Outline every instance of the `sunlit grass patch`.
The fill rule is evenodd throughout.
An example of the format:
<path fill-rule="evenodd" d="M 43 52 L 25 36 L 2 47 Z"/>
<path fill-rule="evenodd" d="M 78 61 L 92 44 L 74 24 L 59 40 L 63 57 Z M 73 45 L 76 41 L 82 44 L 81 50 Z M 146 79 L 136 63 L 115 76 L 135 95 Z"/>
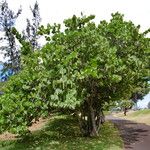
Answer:
<path fill-rule="evenodd" d="M 148 125 L 150 125 L 150 109 L 144 109 L 144 110 L 130 111 L 127 113 L 127 116 L 124 116 L 123 113 L 114 114 L 115 117 L 117 117 L 133 121 L 140 123 L 144 123 Z"/>

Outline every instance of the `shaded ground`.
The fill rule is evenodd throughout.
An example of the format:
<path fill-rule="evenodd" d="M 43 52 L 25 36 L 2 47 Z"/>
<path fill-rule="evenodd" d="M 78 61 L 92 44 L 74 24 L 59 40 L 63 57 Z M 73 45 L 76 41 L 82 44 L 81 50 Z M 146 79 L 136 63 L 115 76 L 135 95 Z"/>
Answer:
<path fill-rule="evenodd" d="M 34 131 L 32 135 L 27 136 L 22 139 L 18 139 L 7 141 L 0 141 L 0 150 L 122 150 L 123 144 L 122 139 L 120 138 L 118 129 L 116 127 L 115 128 L 113 123 L 107 121 L 104 124 L 101 128 L 101 133 L 100 137 L 95 138 L 85 137 L 82 136 L 78 125 L 78 121 L 76 118 L 64 115 L 59 115 L 61 116 L 55 116 L 51 117 L 49 121 L 46 123 L 45 127 L 40 130 L 36 131 Z"/>
<path fill-rule="evenodd" d="M 119 128 L 122 139 L 123 138 L 125 150 L 150 150 L 150 126 L 146 125 L 142 123 L 138 123 L 131 121 L 123 119 L 110 116 L 108 116 L 107 119 L 110 120 Z"/>

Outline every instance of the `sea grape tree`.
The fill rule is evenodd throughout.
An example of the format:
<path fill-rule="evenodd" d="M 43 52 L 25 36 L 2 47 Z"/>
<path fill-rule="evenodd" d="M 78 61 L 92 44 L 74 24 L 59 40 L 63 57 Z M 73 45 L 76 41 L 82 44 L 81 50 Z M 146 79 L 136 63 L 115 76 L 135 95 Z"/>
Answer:
<path fill-rule="evenodd" d="M 26 51 L 26 53 L 22 53 L 23 63 L 23 70 L 18 74 L 10 78 L 10 79 L 6 86 L 4 95 L 0 99 L 0 115 L 1 113 L 0 125 L 1 131 L 9 130 L 13 132 L 22 133 L 26 131 L 28 126 L 32 124 L 33 120 L 37 120 L 40 116 L 47 116 L 50 110 L 60 108 L 73 110 L 78 118 L 81 131 L 85 136 L 98 136 L 101 123 L 103 122 L 103 111 L 105 104 L 109 105 L 113 101 L 117 101 L 123 99 L 129 99 L 136 86 L 143 82 L 143 78 L 148 76 L 148 61 L 146 58 L 149 51 L 149 38 L 145 38 L 145 34 L 139 32 L 139 26 L 136 26 L 131 22 L 124 21 L 123 16 L 118 13 L 112 15 L 110 22 L 102 21 L 98 26 L 93 22 L 94 16 L 93 15 L 86 17 L 87 16 L 78 17 L 74 16 L 64 21 L 65 26 L 65 30 L 61 30 L 61 26 L 56 24 L 46 26 L 48 27 L 41 26 L 38 33 L 45 36 L 47 41 L 46 45 L 39 51 Z"/>

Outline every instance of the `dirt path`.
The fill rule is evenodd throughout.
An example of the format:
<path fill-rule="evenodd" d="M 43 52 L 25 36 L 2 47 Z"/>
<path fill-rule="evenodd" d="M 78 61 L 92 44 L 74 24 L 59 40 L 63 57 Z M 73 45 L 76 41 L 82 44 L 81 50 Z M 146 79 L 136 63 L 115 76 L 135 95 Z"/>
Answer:
<path fill-rule="evenodd" d="M 150 150 L 150 126 L 140 123 L 136 123 L 132 121 L 122 119 L 113 117 L 111 116 L 107 116 L 107 119 L 112 121 L 119 129 L 122 137 L 124 141 L 124 146 L 125 148 L 123 149 L 128 150 Z"/>
<path fill-rule="evenodd" d="M 43 126 L 47 123 L 48 119 L 44 119 L 40 118 L 38 122 L 34 123 L 33 124 L 30 128 L 29 126 L 29 130 L 32 132 L 39 130 L 43 127 L 45 127 Z M 6 132 L 2 134 L 0 134 L 0 141 L 11 140 L 15 140 L 16 139 L 16 135 L 15 134 L 11 134 L 11 133 Z"/>

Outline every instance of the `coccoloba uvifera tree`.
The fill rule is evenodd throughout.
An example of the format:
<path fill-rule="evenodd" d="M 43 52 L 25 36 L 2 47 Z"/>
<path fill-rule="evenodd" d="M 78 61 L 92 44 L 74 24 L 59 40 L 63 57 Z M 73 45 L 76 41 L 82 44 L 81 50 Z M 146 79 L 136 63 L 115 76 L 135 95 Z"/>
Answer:
<path fill-rule="evenodd" d="M 131 22 L 124 21 L 122 15 L 118 13 L 112 15 L 112 18 L 110 22 L 103 21 L 97 26 L 92 20 L 95 16 L 87 16 L 78 17 L 74 16 L 64 21 L 66 27 L 64 31 L 61 31 L 60 25 L 49 25 L 45 29 L 42 25 L 38 33 L 45 36 L 47 40 L 46 45 L 39 51 L 32 52 L 25 48 L 25 44 L 24 42 L 22 56 L 24 69 L 17 75 L 11 77 L 5 89 L 5 94 L 0 99 L 0 115 L 1 113 L 0 126 L 2 132 L 6 130 L 19 133 L 23 133 L 27 130 L 27 126 L 31 125 L 33 120 L 43 116 L 47 116 L 49 111 L 52 109 L 59 108 L 70 109 L 76 113 L 78 117 L 81 131 L 85 136 L 98 136 L 99 129 L 102 121 L 104 105 L 117 100 L 130 98 L 135 88 L 140 82 L 145 82 L 141 79 L 148 75 L 148 62 L 146 58 L 149 51 L 149 39 L 142 33 L 140 33 L 139 28 Z M 41 61 L 39 63 L 39 57 Z"/>

